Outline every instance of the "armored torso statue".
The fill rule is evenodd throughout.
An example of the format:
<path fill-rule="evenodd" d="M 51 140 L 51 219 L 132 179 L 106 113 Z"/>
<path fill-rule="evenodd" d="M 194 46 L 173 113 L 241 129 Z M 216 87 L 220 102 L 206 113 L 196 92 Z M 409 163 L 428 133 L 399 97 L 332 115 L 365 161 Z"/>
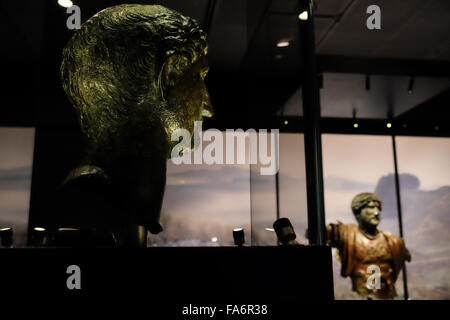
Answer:
<path fill-rule="evenodd" d="M 393 299 L 396 295 L 395 282 L 405 262 L 411 260 L 410 254 L 401 238 L 386 231 L 377 229 L 380 219 L 380 212 L 382 203 L 378 196 L 372 193 L 363 193 L 356 196 L 352 202 L 352 209 L 359 224 L 331 224 L 327 226 L 327 242 L 338 249 L 341 266 L 341 276 L 346 277 L 350 276 L 352 283 L 352 290 L 364 297 L 380 299 Z M 370 286 L 371 276 L 379 269 L 380 282 L 378 286 Z M 378 269 L 373 269 L 374 265 Z"/>

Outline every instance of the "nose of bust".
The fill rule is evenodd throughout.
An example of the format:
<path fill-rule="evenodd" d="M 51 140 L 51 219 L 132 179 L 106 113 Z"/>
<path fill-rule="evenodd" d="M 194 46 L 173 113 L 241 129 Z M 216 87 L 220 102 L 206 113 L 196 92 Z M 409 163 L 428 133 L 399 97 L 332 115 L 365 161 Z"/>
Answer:
<path fill-rule="evenodd" d="M 207 118 L 211 118 L 214 114 L 214 110 L 213 110 L 212 106 L 207 106 L 205 104 L 202 110 L 202 116 Z"/>
<path fill-rule="evenodd" d="M 213 116 L 214 114 L 214 109 L 211 102 L 208 92 L 206 91 L 204 95 L 203 101 L 202 104 L 202 116 L 205 117 L 209 118 Z"/>

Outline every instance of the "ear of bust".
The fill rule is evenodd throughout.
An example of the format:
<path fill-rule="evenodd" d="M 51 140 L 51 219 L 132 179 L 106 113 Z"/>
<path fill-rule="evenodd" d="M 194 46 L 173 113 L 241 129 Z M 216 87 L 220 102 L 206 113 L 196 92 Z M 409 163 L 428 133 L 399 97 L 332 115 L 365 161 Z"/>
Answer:
<path fill-rule="evenodd" d="M 183 55 L 177 54 L 173 54 L 166 58 L 160 71 L 158 82 L 159 87 L 162 97 L 165 98 L 167 97 L 167 93 L 175 86 L 185 71 L 189 66 L 189 59 Z"/>

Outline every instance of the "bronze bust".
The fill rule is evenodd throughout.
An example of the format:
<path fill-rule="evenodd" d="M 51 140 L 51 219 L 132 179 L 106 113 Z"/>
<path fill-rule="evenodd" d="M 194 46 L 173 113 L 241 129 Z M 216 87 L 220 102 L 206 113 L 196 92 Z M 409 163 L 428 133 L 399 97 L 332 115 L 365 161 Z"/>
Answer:
<path fill-rule="evenodd" d="M 194 122 L 212 116 L 213 112 L 204 79 L 208 71 L 206 35 L 194 20 L 162 6 L 150 5 L 125 4 L 104 9 L 85 22 L 69 41 L 63 51 L 61 70 L 62 85 L 77 113 L 82 131 L 86 137 L 87 147 L 83 162 L 68 175 L 62 186 L 66 206 L 58 224 L 67 227 L 89 228 L 99 233 L 113 234 L 117 246 L 145 246 L 146 230 L 157 233 L 162 230 L 159 220 L 166 180 L 166 163 L 171 153 L 171 148 L 179 142 L 170 140 L 174 131 L 181 128 L 190 130 L 193 136 Z"/>
<path fill-rule="evenodd" d="M 360 296 L 372 299 L 392 299 L 397 295 L 395 287 L 395 282 L 399 273 L 403 267 L 405 261 L 411 261 L 411 256 L 402 238 L 385 231 L 377 229 L 381 219 L 380 214 L 382 207 L 382 201 L 375 193 L 362 193 L 355 196 L 352 201 L 351 208 L 359 225 L 349 224 L 345 225 L 339 222 L 338 224 L 331 224 L 326 227 L 327 233 L 327 242 L 338 249 L 341 266 L 341 275 L 344 277 L 350 276 L 352 283 L 352 290 L 357 292 Z M 377 266 L 380 271 L 380 283 L 379 288 L 372 288 L 367 285 L 372 273 L 368 271 L 370 266 Z"/>

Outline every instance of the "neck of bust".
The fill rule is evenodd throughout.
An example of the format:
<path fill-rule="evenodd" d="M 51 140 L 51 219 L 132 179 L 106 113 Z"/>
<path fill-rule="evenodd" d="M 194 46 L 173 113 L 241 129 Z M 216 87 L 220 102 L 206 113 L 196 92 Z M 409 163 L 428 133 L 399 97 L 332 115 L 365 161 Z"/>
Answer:
<path fill-rule="evenodd" d="M 370 237 L 373 237 L 377 235 L 379 231 L 378 232 L 377 226 L 368 226 L 361 223 L 359 223 L 359 229 L 365 234 Z"/>

